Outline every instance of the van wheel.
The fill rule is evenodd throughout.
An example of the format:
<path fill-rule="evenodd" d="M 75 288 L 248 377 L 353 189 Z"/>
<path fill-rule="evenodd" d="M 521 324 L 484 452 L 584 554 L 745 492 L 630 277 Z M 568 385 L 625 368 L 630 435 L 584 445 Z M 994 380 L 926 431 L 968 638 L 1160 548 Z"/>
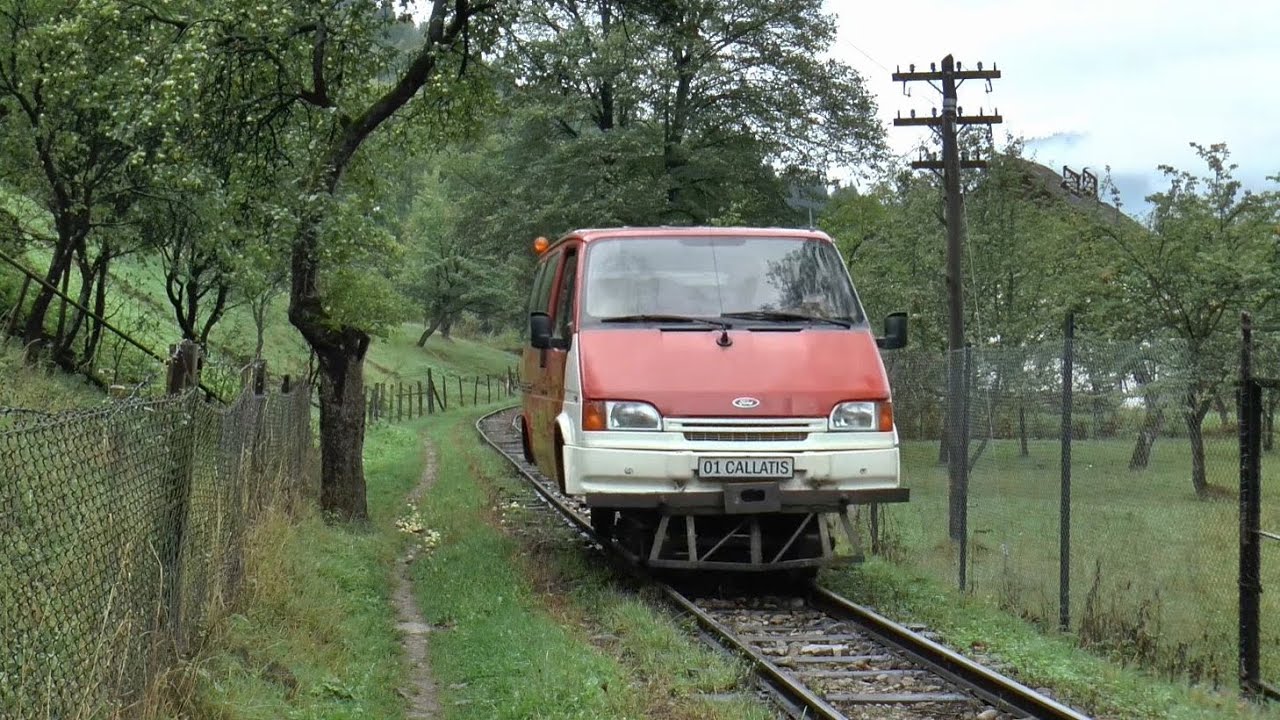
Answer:
<path fill-rule="evenodd" d="M 555 460 L 556 481 L 559 492 L 563 495 L 567 496 L 564 462 L 564 444 L 558 430 L 555 436 L 554 450 Z"/>
<path fill-rule="evenodd" d="M 520 417 L 520 429 L 522 449 L 523 456 L 526 462 L 531 465 L 535 464 L 535 459 L 533 455 L 527 424 L 523 416 Z"/>

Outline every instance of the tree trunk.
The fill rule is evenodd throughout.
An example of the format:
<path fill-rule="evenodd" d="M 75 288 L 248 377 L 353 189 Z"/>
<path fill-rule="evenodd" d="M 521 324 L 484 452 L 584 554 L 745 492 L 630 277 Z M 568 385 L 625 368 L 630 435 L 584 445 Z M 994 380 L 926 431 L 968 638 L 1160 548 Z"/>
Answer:
<path fill-rule="evenodd" d="M 443 339 L 451 341 L 451 331 L 454 320 L 454 318 L 450 316 L 445 318 L 442 323 L 439 330 Z"/>
<path fill-rule="evenodd" d="M 1144 417 L 1129 464 L 1129 470 L 1134 471 L 1144 469 L 1148 466 L 1153 446 L 1163 429 L 1164 415 L 1157 393 L 1149 388 L 1151 379 L 1145 367 L 1133 370 L 1134 381 L 1143 388 L 1143 398 L 1145 409 Z"/>
<path fill-rule="evenodd" d="M 40 286 L 24 325 L 23 344 L 29 346 L 45 338 L 45 322 L 48 311 L 56 294 L 48 287 Z M 44 279 L 49 286 L 56 287 L 62 279 L 64 273 L 69 271 L 74 252 L 74 241 L 60 241 L 61 249 L 56 249 Z"/>
<path fill-rule="evenodd" d="M 429 339 L 441 325 L 441 321 L 439 317 L 435 317 L 424 330 L 417 342 L 417 347 L 423 348 Z"/>
<path fill-rule="evenodd" d="M 1021 458 L 1029 456 L 1025 405 L 1020 403 L 1018 411 L 1019 425 L 1020 453 Z"/>
<path fill-rule="evenodd" d="M 82 358 L 82 363 L 91 368 L 93 364 L 102 335 L 102 323 L 96 319 L 91 320 Z M 107 263 L 100 263 L 98 269 L 93 310 L 97 318 L 104 318 L 106 311 L 105 293 L 106 289 Z"/>
<path fill-rule="evenodd" d="M 1221 428 L 1225 431 L 1231 427 L 1230 414 L 1225 401 L 1222 396 L 1217 396 L 1214 400 L 1215 408 L 1219 416 Z"/>
<path fill-rule="evenodd" d="M 317 350 L 321 373 L 320 392 L 320 431 L 322 464 L 321 507 L 344 520 L 363 520 L 367 518 L 366 490 L 363 471 L 363 447 L 365 427 L 365 408 L 363 402 L 363 367 L 364 351 L 354 352 L 346 346 Z M 364 334 L 348 330 L 346 334 Z"/>
<path fill-rule="evenodd" d="M 340 520 L 367 520 L 366 485 L 363 469 L 363 446 L 365 427 L 365 410 L 363 392 L 363 363 L 370 339 L 367 333 L 347 325 L 333 327 L 318 291 L 318 271 L 316 259 L 320 218 L 311 218 L 300 230 L 294 246 L 291 261 L 290 321 L 304 337 L 318 360 L 320 381 L 321 510 Z"/>
<path fill-rule="evenodd" d="M 1192 486 L 1198 498 L 1203 499 L 1208 498 L 1208 487 L 1206 473 L 1205 453 L 1202 429 L 1203 420 L 1209 409 L 1209 402 L 1197 402 L 1192 395 L 1188 397 L 1188 408 L 1183 413 L 1191 446 L 1192 462 Z"/>
<path fill-rule="evenodd" d="M 256 341 L 254 359 L 261 359 L 265 343 L 265 328 L 266 320 L 265 316 L 269 306 L 266 300 L 259 304 L 255 303 L 252 309 L 253 318 L 255 323 Z"/>
<path fill-rule="evenodd" d="M 65 367 L 76 367 L 78 363 L 74 353 L 73 346 L 82 326 L 88 319 L 83 311 L 75 309 L 70 324 L 60 328 L 54 340 L 56 344 L 54 355 Z M 103 255 L 97 262 L 90 264 L 86 258 L 77 259 L 77 263 L 82 283 L 77 301 L 81 307 L 89 307 L 94 293 L 95 283 L 99 275 L 98 271 L 100 266 L 105 266 L 108 262 L 109 255 Z M 109 249 L 104 249 L 103 253 L 109 253 Z"/>

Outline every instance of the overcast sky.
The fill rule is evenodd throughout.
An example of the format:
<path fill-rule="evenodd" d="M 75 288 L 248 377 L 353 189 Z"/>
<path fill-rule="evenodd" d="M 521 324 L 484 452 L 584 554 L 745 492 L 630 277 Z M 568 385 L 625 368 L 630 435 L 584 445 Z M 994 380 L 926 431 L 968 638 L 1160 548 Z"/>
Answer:
<path fill-rule="evenodd" d="M 950 53 L 966 67 L 996 63 L 1003 75 L 988 96 L 982 83 L 967 81 L 958 94 L 966 113 L 997 105 L 1006 122 L 996 128 L 998 142 L 1005 132 L 1037 140 L 1029 145 L 1037 160 L 1059 171 L 1065 163 L 1077 170 L 1087 166 L 1101 172 L 1109 163 L 1128 210 L 1139 211 L 1143 196 L 1164 186 L 1156 166 L 1163 163 L 1190 170 L 1201 169 L 1188 142 L 1227 143 L 1239 167 L 1238 176 L 1254 189 L 1271 186 L 1264 178 L 1280 173 L 1280 4 L 1277 0 L 1079 0 L 1051 2 L 1036 0 L 934 0 L 884 1 L 828 0 L 828 9 L 839 17 L 839 40 L 833 54 L 857 67 L 877 97 L 880 115 L 887 127 L 898 110 L 927 114 L 938 93 L 922 83 L 914 83 L 910 98 L 889 77 L 895 66 L 913 63 L 920 69 Z M 927 129 L 889 129 L 891 145 L 905 153 L 918 142 Z"/>

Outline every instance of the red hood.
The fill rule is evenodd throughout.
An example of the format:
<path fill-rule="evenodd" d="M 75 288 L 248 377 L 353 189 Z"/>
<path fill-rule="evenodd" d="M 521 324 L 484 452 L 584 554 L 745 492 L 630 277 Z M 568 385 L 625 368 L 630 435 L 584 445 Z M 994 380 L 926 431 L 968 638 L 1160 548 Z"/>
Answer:
<path fill-rule="evenodd" d="M 726 348 L 717 346 L 719 331 L 663 331 L 653 328 L 583 330 L 578 337 L 585 399 L 643 400 L 653 403 L 663 415 L 674 417 L 825 417 L 837 402 L 856 399 L 879 400 L 890 398 L 887 378 L 871 332 L 806 329 L 798 331 L 729 331 L 734 344 Z M 731 401 L 742 396 L 756 397 L 761 405 L 752 409 L 737 409 Z"/>

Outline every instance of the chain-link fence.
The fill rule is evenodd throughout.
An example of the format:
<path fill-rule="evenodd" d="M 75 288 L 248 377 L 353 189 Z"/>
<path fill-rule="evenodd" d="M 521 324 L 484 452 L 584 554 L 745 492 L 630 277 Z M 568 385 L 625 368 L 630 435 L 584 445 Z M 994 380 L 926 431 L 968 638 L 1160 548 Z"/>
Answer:
<path fill-rule="evenodd" d="M 1237 402 L 1238 344 L 1196 348 L 1179 341 L 1104 342 L 1066 338 L 1042 345 L 973 349 L 948 355 L 909 350 L 885 353 L 902 443 L 902 479 L 912 492 L 911 503 L 886 509 L 879 545 L 888 557 L 1043 626 L 1067 628 L 1083 645 L 1169 673 L 1215 684 L 1233 682 L 1236 673 L 1239 444 Z M 963 368 L 964 442 L 947 440 L 948 372 L 954 362 Z M 1264 516 L 1280 517 L 1280 491 L 1264 497 Z M 1264 598 L 1263 616 L 1280 617 L 1280 595 Z M 962 522 L 951 507 L 959 501 L 968 509 Z M 1272 562 L 1272 582 L 1280 582 L 1280 562 Z M 962 462 L 950 463 L 955 444 Z"/>
<path fill-rule="evenodd" d="M 244 534 L 262 507 L 315 495 L 309 470 L 311 440 L 310 389 L 302 384 L 290 392 L 258 394 L 247 391 L 228 406 L 210 405 L 197 390 L 166 399 L 119 401 L 94 410 L 51 415 L 22 411 L 0 410 L 0 716 L 8 718 L 72 718 L 129 715 L 128 707 L 142 698 L 150 681 L 204 632 L 209 611 L 233 599 L 240 581 Z"/>

